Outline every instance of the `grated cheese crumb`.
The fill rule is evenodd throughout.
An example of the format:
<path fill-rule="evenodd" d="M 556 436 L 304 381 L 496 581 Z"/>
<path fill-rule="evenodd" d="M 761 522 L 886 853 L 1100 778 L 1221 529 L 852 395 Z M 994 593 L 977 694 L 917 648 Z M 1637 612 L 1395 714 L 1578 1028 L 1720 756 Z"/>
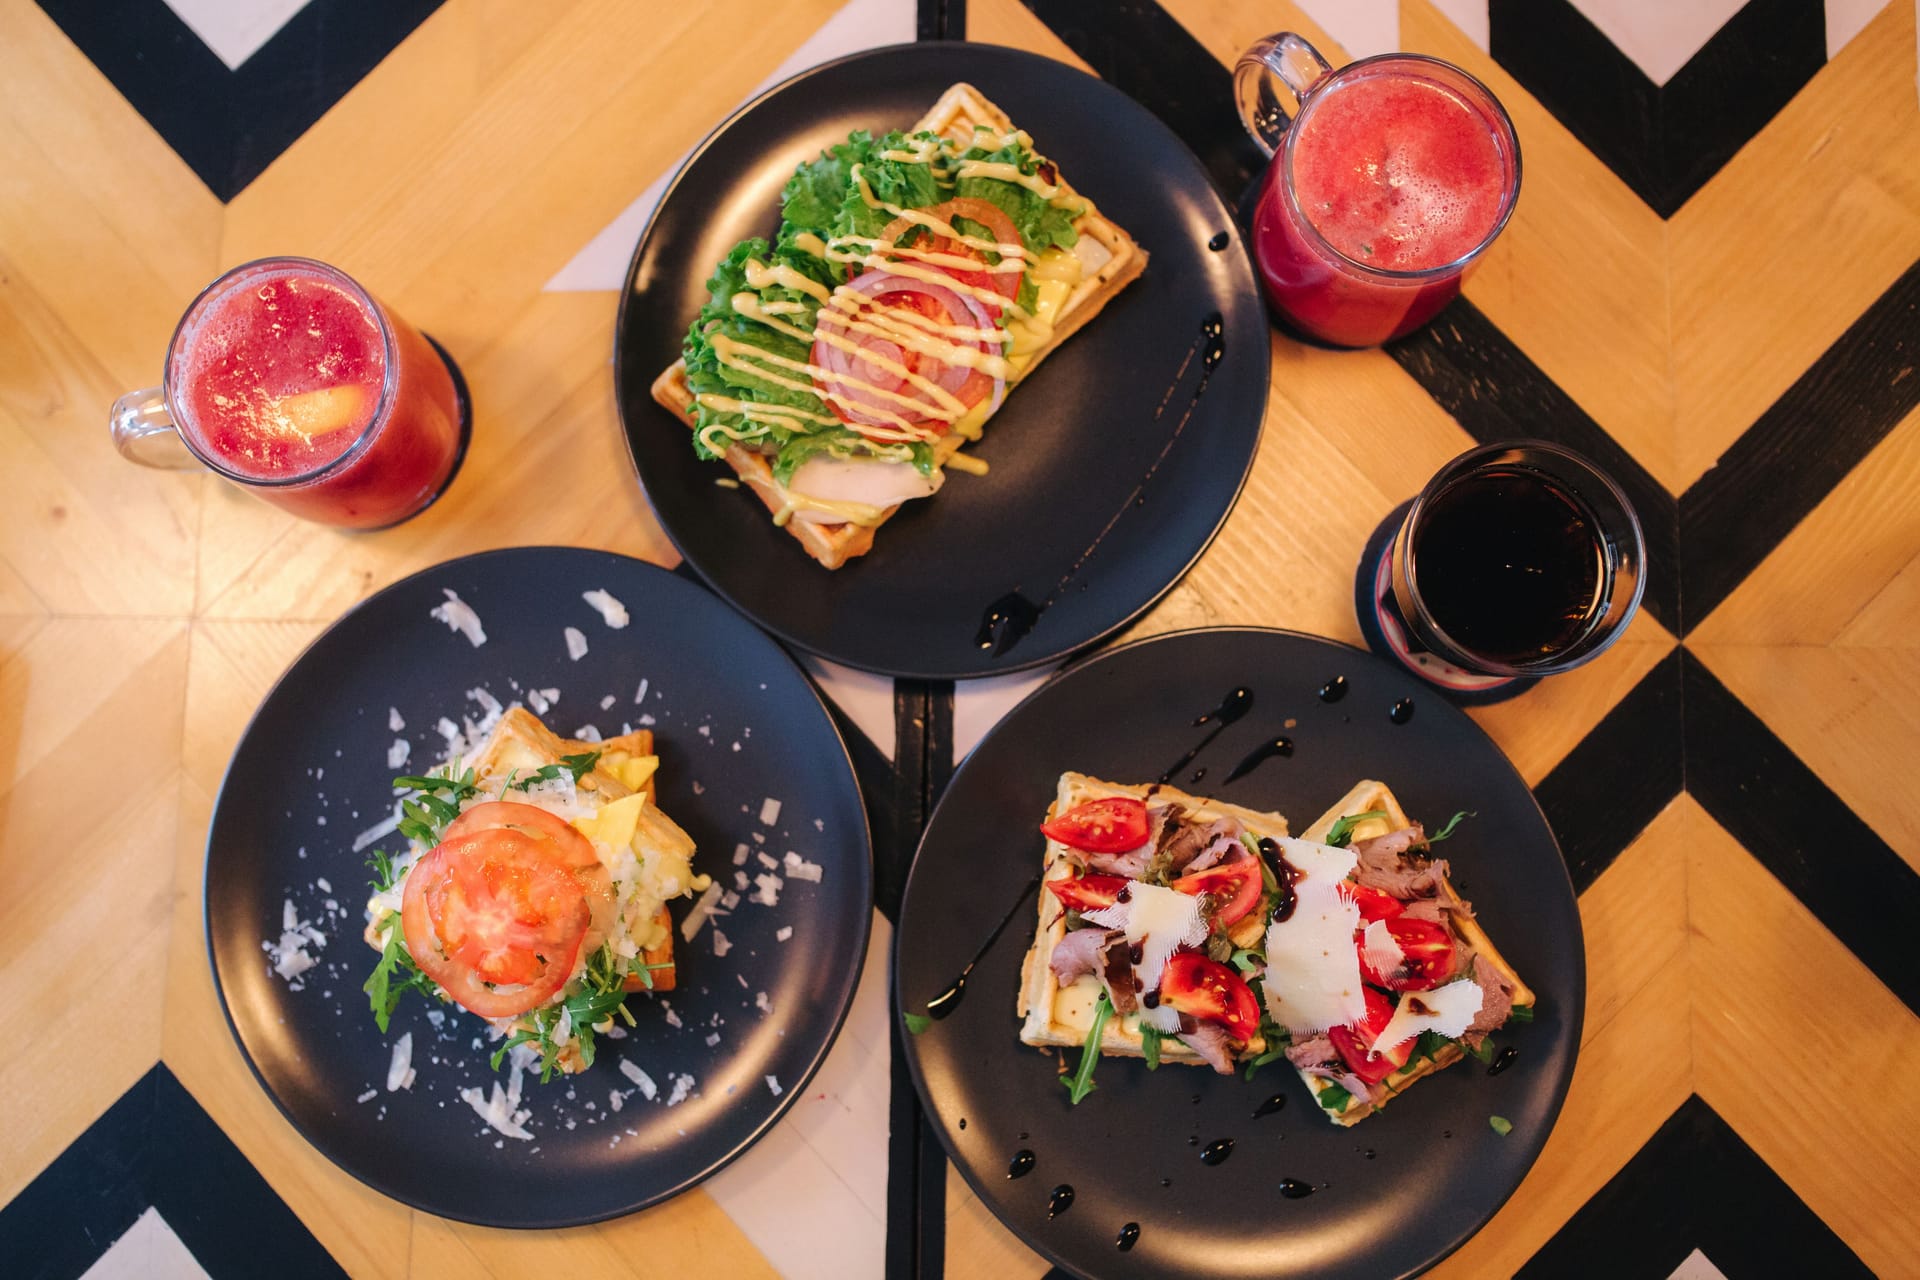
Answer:
<path fill-rule="evenodd" d="M 583 599 L 600 613 L 609 628 L 622 629 L 629 625 L 630 616 L 623 603 L 602 588 L 583 593 Z"/>
<path fill-rule="evenodd" d="M 667 1100 L 667 1105 L 671 1107 L 683 1101 L 690 1095 L 695 1083 L 695 1078 L 690 1074 L 682 1074 L 675 1076 L 672 1091 Z"/>
<path fill-rule="evenodd" d="M 622 1059 L 619 1064 L 620 1071 L 638 1087 L 644 1097 L 649 1101 L 655 1100 L 658 1092 L 656 1084 L 646 1072 L 630 1060 Z"/>
<path fill-rule="evenodd" d="M 570 626 L 563 629 L 563 633 L 569 658 L 577 662 L 587 654 L 588 650 L 587 640 L 582 632 L 576 628 Z"/>
<path fill-rule="evenodd" d="M 733 865 L 740 866 L 745 864 L 749 855 L 749 847 L 743 843 L 736 845 L 733 857 Z"/>
<path fill-rule="evenodd" d="M 430 611 L 430 616 L 448 625 L 450 629 L 464 635 L 473 647 L 477 648 L 485 644 L 487 638 L 478 615 L 451 590 L 442 588 L 447 601 Z"/>
<path fill-rule="evenodd" d="M 396 707 L 390 707 L 388 725 L 389 731 L 397 734 L 405 729 L 405 721 Z"/>
<path fill-rule="evenodd" d="M 782 802 L 770 797 L 763 800 L 759 815 L 759 820 L 763 825 L 772 826 L 777 822 L 782 808 Z"/>
<path fill-rule="evenodd" d="M 356 1100 L 358 1104 L 364 1104 L 378 1096 L 379 1089 L 369 1089 L 359 1095 Z"/>
<path fill-rule="evenodd" d="M 396 738 L 388 750 L 386 759 L 388 769 L 397 770 L 405 766 L 410 755 L 410 742 L 404 738 Z"/>
<path fill-rule="evenodd" d="M 769 907 L 778 905 L 779 892 L 783 885 L 782 879 L 775 875 L 763 873 L 754 877 L 754 883 L 758 888 L 749 900 Z"/>
<path fill-rule="evenodd" d="M 765 1078 L 766 1083 L 773 1095 L 777 1097 L 783 1093 L 783 1089 L 778 1080 L 777 1076 L 769 1074 Z"/>
<path fill-rule="evenodd" d="M 820 884 L 822 878 L 822 869 L 820 865 L 803 859 L 795 851 L 787 851 L 783 859 L 787 875 L 790 879 L 798 879 Z"/>
<path fill-rule="evenodd" d="M 600 700 L 599 705 L 602 710 L 608 709 L 612 707 L 616 700 L 615 696 L 611 694 L 606 694 Z"/>
<path fill-rule="evenodd" d="M 724 957 L 732 947 L 732 943 L 728 940 L 722 931 L 716 926 L 713 931 L 713 938 L 714 956 L 719 957 Z"/>
<path fill-rule="evenodd" d="M 782 926 L 776 933 L 776 937 L 778 941 L 784 942 L 790 939 L 793 933 L 792 926 Z"/>
<path fill-rule="evenodd" d="M 402 1034 L 393 1046 L 386 1082 L 387 1092 L 394 1092 L 403 1088 L 410 1089 L 417 1075 L 411 1064 L 412 1048 L 411 1031 Z"/>

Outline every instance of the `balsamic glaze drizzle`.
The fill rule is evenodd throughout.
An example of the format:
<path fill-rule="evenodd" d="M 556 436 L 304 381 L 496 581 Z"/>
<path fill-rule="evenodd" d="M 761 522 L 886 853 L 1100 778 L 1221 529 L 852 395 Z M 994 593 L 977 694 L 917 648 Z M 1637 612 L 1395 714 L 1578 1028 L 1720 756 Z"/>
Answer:
<path fill-rule="evenodd" d="M 1402 698 L 1394 703 L 1391 708 L 1389 714 L 1392 723 L 1399 725 L 1407 724 L 1414 716 L 1415 706 L 1412 698 Z"/>
<path fill-rule="evenodd" d="M 1316 1189 L 1312 1184 L 1293 1178 L 1283 1178 L 1279 1185 L 1280 1193 L 1287 1198 L 1294 1199 L 1300 1199 L 1312 1195 Z"/>
<path fill-rule="evenodd" d="M 1211 377 L 1224 358 L 1224 317 L 1217 310 L 1202 318 L 1199 333 L 1183 359 L 1151 419 L 1160 422 L 1198 355 L 1202 373 L 1179 419 L 1164 446 L 1118 510 L 1037 605 L 1016 590 L 987 606 L 974 642 L 997 657 L 1005 655 L 1036 626 L 1042 614 L 1059 599 L 1128 509 L 1144 505 L 1144 492 L 1181 437 L 1207 388 Z"/>
<path fill-rule="evenodd" d="M 1508 1045 L 1500 1049 L 1495 1055 L 1492 1062 L 1487 1066 L 1487 1075 L 1492 1076 L 1498 1075 L 1512 1065 L 1519 1052 L 1517 1046 Z"/>
<path fill-rule="evenodd" d="M 1115 1241 L 1116 1248 L 1122 1251 L 1130 1251 L 1137 1242 L 1140 1236 L 1140 1226 L 1138 1222 L 1128 1222 L 1120 1229 Z"/>
<path fill-rule="evenodd" d="M 1285 1105 L 1287 1101 L 1287 1095 L 1283 1093 L 1276 1093 L 1263 1102 L 1253 1111 L 1252 1116 L 1257 1119 L 1280 1111 Z"/>
<path fill-rule="evenodd" d="M 1347 681 L 1345 675 L 1336 675 L 1326 682 L 1318 692 L 1318 696 L 1323 703 L 1331 704 L 1340 701 L 1347 694 Z"/>
<path fill-rule="evenodd" d="M 1048 1205 L 1048 1218 L 1051 1220 L 1067 1210 L 1074 1203 L 1075 1191 L 1071 1185 L 1063 1183 L 1056 1186 L 1050 1194 Z"/>
<path fill-rule="evenodd" d="M 1027 1149 L 1021 1149 L 1015 1153 L 1010 1162 L 1006 1176 L 1008 1180 L 1014 1180 L 1025 1176 L 1034 1169 L 1036 1162 L 1035 1153 Z"/>
<path fill-rule="evenodd" d="M 1208 745 L 1229 725 L 1240 719 L 1253 706 L 1254 696 L 1250 688 L 1240 685 L 1224 696 L 1219 706 L 1197 717 L 1192 723 L 1194 728 L 1212 724 L 1213 728 L 1191 749 L 1161 775 L 1157 781 L 1162 784 L 1169 783 L 1176 774 L 1191 764 Z"/>
<path fill-rule="evenodd" d="M 1211 237 L 1207 243 L 1209 250 L 1216 252 L 1224 250 L 1230 242 L 1229 233 L 1222 231 Z"/>
<path fill-rule="evenodd" d="M 937 1020 L 947 1018 L 960 1004 L 964 997 L 966 982 L 972 970 L 991 948 L 1021 908 L 1026 905 L 1040 886 L 1044 871 L 1036 874 L 1022 889 L 999 922 L 950 986 L 926 1003 L 926 1013 Z"/>
<path fill-rule="evenodd" d="M 1254 749 L 1235 765 L 1225 779 L 1225 783 L 1231 783 L 1252 772 L 1269 758 L 1288 758 L 1293 755 L 1294 745 L 1289 737 L 1279 736 Z"/>
<path fill-rule="evenodd" d="M 1231 1155 L 1236 1142 L 1230 1138 L 1221 1138 L 1209 1143 L 1203 1150 L 1200 1157 L 1203 1163 L 1209 1166 L 1217 1166 L 1225 1162 Z"/>

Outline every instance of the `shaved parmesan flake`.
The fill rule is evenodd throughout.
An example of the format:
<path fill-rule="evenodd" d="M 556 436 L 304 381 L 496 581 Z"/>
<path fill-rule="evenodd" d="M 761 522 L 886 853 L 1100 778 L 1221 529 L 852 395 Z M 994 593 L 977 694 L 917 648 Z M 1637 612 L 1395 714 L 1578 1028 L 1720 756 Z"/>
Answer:
<path fill-rule="evenodd" d="M 404 738 L 396 738 L 390 747 L 386 756 L 388 770 L 397 770 L 405 766 L 410 755 L 410 742 Z"/>
<path fill-rule="evenodd" d="M 388 818 L 356 836 L 352 845 L 352 851 L 357 853 L 397 830 L 402 814 L 397 804 L 394 813 Z"/>
<path fill-rule="evenodd" d="M 765 852 L 758 852 L 757 857 L 758 861 L 769 870 L 778 871 L 781 866 L 781 862 Z"/>
<path fill-rule="evenodd" d="M 516 1112 L 511 1109 L 506 1091 L 497 1082 L 493 1082 L 490 1094 L 484 1094 L 478 1087 L 469 1087 L 461 1090 L 459 1095 L 491 1129 L 505 1136 L 530 1142 L 535 1136 L 524 1128 L 524 1121 L 531 1112 L 527 1111 Z"/>
<path fill-rule="evenodd" d="M 1482 1008 L 1485 992 L 1470 978 L 1456 981 L 1432 990 L 1402 993 L 1393 1016 L 1382 1030 L 1374 1045 L 1375 1051 L 1393 1048 L 1424 1031 L 1430 1030 L 1449 1038 L 1456 1038 L 1465 1032 Z"/>
<path fill-rule="evenodd" d="M 1275 920 L 1267 930 L 1264 993 L 1270 1014 L 1297 1038 L 1335 1027 L 1365 1021 L 1365 1003 L 1358 955 L 1351 939 L 1361 917 L 1345 880 L 1357 861 L 1351 851 L 1283 836 L 1278 842 L 1288 864 L 1297 870 L 1295 911 L 1286 921 Z"/>
<path fill-rule="evenodd" d="M 658 1097 L 657 1086 L 650 1076 L 630 1060 L 622 1059 L 619 1064 L 620 1071 L 636 1085 L 647 1100 L 652 1101 Z"/>
<path fill-rule="evenodd" d="M 528 689 L 526 693 L 527 701 L 536 714 L 545 715 L 550 709 L 552 701 L 546 690 L 536 689 Z"/>
<path fill-rule="evenodd" d="M 405 721 L 396 707 L 390 707 L 388 726 L 390 732 L 398 733 L 405 729 Z"/>
<path fill-rule="evenodd" d="M 483 714 L 489 724 L 498 717 L 503 710 L 502 704 L 486 689 L 477 687 L 467 691 L 466 696 L 480 705 Z"/>
<path fill-rule="evenodd" d="M 715 927 L 713 931 L 713 941 L 714 955 L 719 958 L 726 955 L 733 945 L 719 928 Z"/>
<path fill-rule="evenodd" d="M 404 1088 L 410 1089 L 417 1075 L 411 1064 L 412 1044 L 411 1032 L 406 1032 L 394 1043 L 386 1081 L 386 1088 L 389 1093 Z"/>
<path fill-rule="evenodd" d="M 749 900 L 756 903 L 770 907 L 778 904 L 779 892 L 783 885 L 782 879 L 775 875 L 763 873 L 755 876 L 752 882 L 758 887 Z"/>
<path fill-rule="evenodd" d="M 610 1111 L 617 1113 L 622 1110 L 624 1103 L 624 1096 L 618 1088 L 609 1090 L 609 1099 L 608 1104 Z"/>
<path fill-rule="evenodd" d="M 792 926 L 782 926 L 776 933 L 776 937 L 778 941 L 784 942 L 790 939 L 793 933 Z"/>
<path fill-rule="evenodd" d="M 617 699 L 611 693 L 603 696 L 600 700 L 599 706 L 603 710 L 611 708 Z"/>
<path fill-rule="evenodd" d="M 450 629 L 463 634 L 475 648 L 485 644 L 487 638 L 478 615 L 451 590 L 442 588 L 447 602 L 430 611 L 430 616 L 448 625 Z"/>
<path fill-rule="evenodd" d="M 1166 960 L 1177 947 L 1197 945 L 1207 939 L 1208 926 L 1200 908 L 1199 896 L 1141 882 L 1130 884 L 1129 899 L 1085 914 L 1087 920 L 1113 928 L 1124 928 L 1129 944 L 1142 944 L 1142 956 L 1135 966 L 1143 992 L 1158 988 Z"/>
<path fill-rule="evenodd" d="M 771 1014 L 773 1010 L 770 997 L 767 992 L 763 990 L 756 993 L 755 1005 L 762 1013 Z"/>
<path fill-rule="evenodd" d="M 613 629 L 622 629 L 629 625 L 630 617 L 623 603 L 602 588 L 583 593 L 583 599 L 600 613 L 608 626 Z"/>
<path fill-rule="evenodd" d="M 690 1095 L 695 1083 L 695 1077 L 690 1074 L 684 1074 L 675 1075 L 672 1091 L 667 1100 L 667 1106 L 674 1106 L 685 1100 Z"/>
<path fill-rule="evenodd" d="M 639 683 L 633 700 L 636 705 L 643 703 L 648 692 L 649 680 L 644 677 Z"/>
<path fill-rule="evenodd" d="M 736 845 L 733 857 L 733 865 L 738 866 L 744 865 L 749 855 L 749 846 L 743 843 Z"/>
<path fill-rule="evenodd" d="M 822 879 L 822 869 L 820 865 L 806 860 L 793 851 L 786 851 L 783 861 L 788 878 L 803 880 L 814 883 L 820 883 Z"/>
<path fill-rule="evenodd" d="M 1142 1009 L 1140 1016 L 1141 1025 L 1151 1026 L 1166 1035 L 1177 1035 L 1180 1028 L 1178 1010 L 1167 1004 L 1160 1004 L 1151 1009 Z"/>
<path fill-rule="evenodd" d="M 595 725 L 587 724 L 578 727 L 573 732 L 572 736 L 577 740 L 585 742 L 595 743 L 603 741 L 602 733 Z"/>
<path fill-rule="evenodd" d="M 771 797 L 764 799 L 759 814 L 759 820 L 763 825 L 772 826 L 777 822 L 782 808 L 782 802 Z"/>
<path fill-rule="evenodd" d="M 370 1089 L 358 1095 L 356 1102 L 363 1104 L 378 1096 L 379 1090 L 375 1089 Z"/>
<path fill-rule="evenodd" d="M 1367 966 L 1377 975 L 1389 975 L 1404 962 L 1404 951 L 1390 932 L 1386 918 L 1371 922 L 1364 931 L 1362 943 Z"/>
<path fill-rule="evenodd" d="M 777 1076 L 769 1074 L 769 1075 L 765 1076 L 765 1081 L 772 1094 L 777 1097 L 784 1093 Z"/>
<path fill-rule="evenodd" d="M 586 655 L 588 651 L 588 645 L 584 634 L 576 628 L 570 626 L 563 629 L 563 633 L 569 658 L 576 662 Z"/>
<path fill-rule="evenodd" d="M 684 940 L 691 942 L 712 912 L 725 890 L 721 884 L 713 883 L 702 894 L 681 924 L 681 930 Z"/>
<path fill-rule="evenodd" d="M 309 941 L 317 951 L 325 946 L 325 934 L 311 927 L 310 922 L 301 918 L 290 898 L 283 901 L 282 932 L 277 940 L 263 940 L 262 948 L 269 953 L 274 973 L 291 982 L 319 963 L 307 949 Z"/>

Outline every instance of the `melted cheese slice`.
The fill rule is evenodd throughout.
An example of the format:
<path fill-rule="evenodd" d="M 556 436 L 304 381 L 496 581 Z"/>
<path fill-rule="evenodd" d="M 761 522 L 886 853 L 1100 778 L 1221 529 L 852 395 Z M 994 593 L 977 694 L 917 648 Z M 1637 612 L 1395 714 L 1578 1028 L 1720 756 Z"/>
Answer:
<path fill-rule="evenodd" d="M 1428 1030 L 1449 1038 L 1456 1038 L 1465 1032 L 1482 1008 L 1485 993 L 1470 979 L 1462 979 L 1432 990 L 1402 993 L 1394 1014 L 1376 1040 L 1375 1051 L 1389 1049 Z"/>
<path fill-rule="evenodd" d="M 591 815 L 575 818 L 571 824 L 596 845 L 615 850 L 627 849 L 632 845 L 641 810 L 646 806 L 647 796 L 643 793 L 635 793 L 609 803 Z"/>
<path fill-rule="evenodd" d="M 1297 1038 L 1365 1020 L 1364 989 L 1353 934 L 1360 924 L 1359 910 L 1344 882 L 1358 861 L 1351 851 L 1284 836 L 1276 840 L 1288 864 L 1297 871 L 1295 908 L 1289 918 L 1272 922 L 1267 933 L 1264 993 L 1271 1016 Z"/>
<path fill-rule="evenodd" d="M 1388 976 L 1404 962 L 1404 950 L 1392 935 L 1384 918 L 1370 923 L 1363 932 L 1362 947 L 1368 965 L 1376 975 Z"/>
<path fill-rule="evenodd" d="M 1129 944 L 1141 944 L 1142 958 L 1134 967 L 1143 991 L 1157 990 L 1167 958 L 1181 945 L 1194 946 L 1204 941 L 1209 931 L 1197 896 L 1136 881 L 1128 886 L 1128 900 L 1084 914 L 1087 920 L 1109 927 L 1124 929 Z"/>
<path fill-rule="evenodd" d="M 910 462 L 845 459 L 817 455 L 797 467 L 786 487 L 789 493 L 820 503 L 853 503 L 884 509 L 912 499 L 927 497 L 939 489 L 943 476 L 939 471 L 925 476 Z M 827 522 L 838 522 L 830 509 L 800 505 L 794 518 Z"/>

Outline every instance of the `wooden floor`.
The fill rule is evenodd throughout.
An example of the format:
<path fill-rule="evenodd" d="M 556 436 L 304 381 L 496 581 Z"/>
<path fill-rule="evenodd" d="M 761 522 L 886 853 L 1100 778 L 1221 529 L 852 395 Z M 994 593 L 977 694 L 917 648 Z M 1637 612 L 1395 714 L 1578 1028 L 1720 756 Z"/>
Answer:
<path fill-rule="evenodd" d="M 440 1221 L 385 1200 L 313 1154 L 252 1080 L 222 1020 L 204 953 L 200 890 L 204 832 L 226 759 L 255 703 L 294 654 L 347 606 L 406 573 L 469 550 L 539 542 L 598 546 L 669 564 L 674 556 L 631 478 L 612 398 L 612 294 L 541 292 L 542 284 L 840 3 L 790 0 L 780 22 L 743 22 L 735 5 L 451 0 L 230 204 L 220 203 L 30 0 L 0 0 L 0 464 L 9 492 L 0 540 L 0 1024 L 29 1030 L 0 1065 L 0 1204 L 12 1198 L 159 1058 L 164 1061 L 353 1276 L 771 1275 L 766 1261 L 703 1191 L 603 1227 L 517 1236 Z M 1405 3 L 1403 44 L 1467 66 L 1509 105 L 1525 148 L 1525 199 L 1466 296 L 1671 493 L 1686 491 L 1920 258 L 1920 149 L 1913 5 L 1893 3 L 1673 217 L 1664 221 L 1516 82 L 1423 0 Z M 1915 1275 L 1920 1251 L 1920 1018 L 1690 794 L 1680 795 L 1581 896 L 1591 982 L 1583 1048 L 1565 1112 L 1538 1165 L 1503 1212 L 1435 1275 L 1511 1275 L 1696 1093 L 1879 1275 Z M 288 250 L 336 262 L 451 349 L 477 405 L 473 450 L 457 486 L 421 519 L 372 537 L 301 525 L 207 477 L 144 472 L 114 458 L 103 419 L 115 395 L 153 382 L 182 305 L 225 265 Z M 1920 862 L 1920 413 L 1906 418 L 1686 637 L 1689 652 L 1917 872 Z M 1350 568 L 1374 524 L 1473 439 L 1390 354 L 1311 350 L 1276 337 L 1264 442 L 1241 503 L 1211 552 L 1135 632 L 1226 622 L 1273 624 L 1355 641 Z M 1675 650 L 1677 636 L 1644 611 L 1623 642 L 1594 664 L 1476 717 L 1537 783 Z M 1165 7 L 1220 61 L 1279 26 L 1323 35 L 1287 0 L 1172 0 Z M 1046 1270 L 950 1178 L 947 1274 L 998 1279 Z M 972 0 L 968 35 L 1078 61 L 1057 36 L 1016 0 Z"/>

